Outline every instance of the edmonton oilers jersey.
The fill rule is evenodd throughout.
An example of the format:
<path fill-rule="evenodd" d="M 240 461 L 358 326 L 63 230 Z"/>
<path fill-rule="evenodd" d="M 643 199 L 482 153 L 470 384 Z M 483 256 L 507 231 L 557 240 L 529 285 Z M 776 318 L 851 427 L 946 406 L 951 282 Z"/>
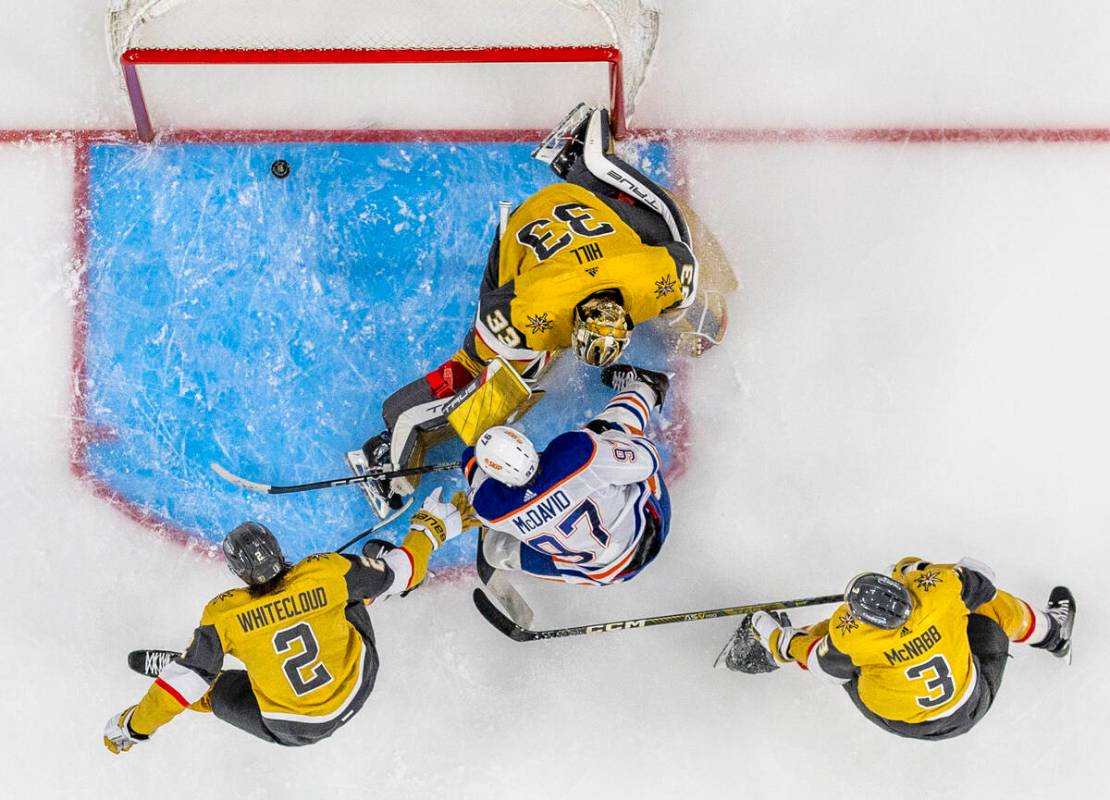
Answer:
<path fill-rule="evenodd" d="M 649 439 L 612 430 L 599 435 L 585 429 L 559 434 L 540 455 L 538 471 L 530 485 L 512 488 L 488 477 L 477 465 L 473 447 L 463 453 L 464 472 L 471 487 L 470 502 L 486 527 L 512 535 L 530 547 L 551 557 L 564 575 L 581 577 L 585 583 L 604 581 L 623 570 L 632 560 L 646 527 L 645 503 L 659 492 L 658 474 L 661 462 L 657 448 Z"/>

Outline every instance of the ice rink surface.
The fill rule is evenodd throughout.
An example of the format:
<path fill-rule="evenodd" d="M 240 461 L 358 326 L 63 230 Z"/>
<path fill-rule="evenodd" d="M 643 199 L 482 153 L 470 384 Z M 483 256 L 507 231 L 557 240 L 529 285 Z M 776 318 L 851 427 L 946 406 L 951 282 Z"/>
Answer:
<path fill-rule="evenodd" d="M 752 678 L 709 669 L 732 626 L 723 620 L 548 643 L 514 644 L 489 628 L 470 607 L 471 577 L 435 585 L 373 610 L 383 664 L 365 710 L 330 740 L 307 750 L 275 749 L 198 715 L 184 715 L 124 757 L 111 758 L 99 742 L 106 716 L 137 700 L 147 684 L 125 668 L 124 653 L 139 646 L 184 646 L 206 600 L 233 582 L 221 563 L 157 536 L 93 494 L 70 473 L 71 370 L 79 281 L 73 273 L 74 146 L 67 138 L 0 144 L 0 313 L 4 410 L 0 511 L 7 527 L 1 572 L 10 610 L 2 646 L 0 773 L 11 797 L 483 797 L 684 797 L 818 793 L 834 798 L 911 791 L 956 797 L 1027 798 L 1098 793 L 1110 700 L 1099 675 L 1109 654 L 1103 576 L 1110 520 L 1106 296 L 1110 296 L 1110 135 L 1070 143 L 1042 135 L 970 142 L 822 138 L 826 128 L 1110 129 L 1110 68 L 1104 60 L 1110 12 L 1102 3 L 717 2 L 671 1 L 635 125 L 676 129 L 746 129 L 732 140 L 683 139 L 685 193 L 724 244 L 745 286 L 732 302 L 730 339 L 704 359 L 688 395 L 689 464 L 671 488 L 676 522 L 661 558 L 631 584 L 604 590 L 528 586 L 544 626 L 836 592 L 850 576 L 912 554 L 940 561 L 971 555 L 992 564 L 1002 586 L 1039 605 L 1056 582 L 1071 585 L 1081 609 L 1073 666 L 1016 646 L 1000 698 L 985 721 L 966 737 L 933 745 L 895 739 L 861 719 L 840 691 L 794 669 Z M 102 0 L 45 0 L 21 9 L 2 33 L 0 126 L 11 129 L 128 128 L 128 108 L 115 93 L 100 37 Z M 537 114 L 534 102 L 500 101 L 505 116 Z M 197 124 L 160 107 L 161 124 Z M 247 127 L 254 109 L 235 108 Z"/>

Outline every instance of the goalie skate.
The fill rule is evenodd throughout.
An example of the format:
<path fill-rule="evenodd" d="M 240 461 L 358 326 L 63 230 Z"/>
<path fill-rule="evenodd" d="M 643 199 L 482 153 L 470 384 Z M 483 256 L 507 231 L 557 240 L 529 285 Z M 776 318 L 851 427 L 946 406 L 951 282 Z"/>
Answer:
<path fill-rule="evenodd" d="M 389 489 L 389 481 L 371 480 L 357 485 L 379 518 L 384 521 L 394 518 L 412 504 L 412 498 L 405 499 Z M 374 471 L 362 449 L 346 452 L 346 462 L 354 475 L 363 476 L 370 474 Z"/>
<path fill-rule="evenodd" d="M 569 146 L 582 140 L 581 135 L 594 109 L 580 102 L 559 122 L 532 153 L 532 158 L 549 165 L 558 177 L 564 177 L 571 162 Z"/>

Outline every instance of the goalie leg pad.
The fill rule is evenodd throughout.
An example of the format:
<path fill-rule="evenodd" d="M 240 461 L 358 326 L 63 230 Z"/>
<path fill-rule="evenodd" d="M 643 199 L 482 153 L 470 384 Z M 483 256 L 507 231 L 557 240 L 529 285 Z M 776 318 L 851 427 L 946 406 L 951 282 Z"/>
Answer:
<path fill-rule="evenodd" d="M 674 240 L 690 247 L 691 243 L 689 228 L 681 211 L 671 198 L 653 181 L 612 153 L 608 111 L 602 108 L 593 112 L 587 126 L 583 149 L 584 161 L 589 172 L 605 183 L 639 200 L 664 218 Z"/>
<path fill-rule="evenodd" d="M 473 445 L 482 433 L 492 427 L 503 424 L 518 415 L 541 392 L 534 392 L 531 388 L 507 362 L 498 357 L 491 360 L 480 375 L 449 401 L 444 412 L 452 428 L 467 445 Z"/>

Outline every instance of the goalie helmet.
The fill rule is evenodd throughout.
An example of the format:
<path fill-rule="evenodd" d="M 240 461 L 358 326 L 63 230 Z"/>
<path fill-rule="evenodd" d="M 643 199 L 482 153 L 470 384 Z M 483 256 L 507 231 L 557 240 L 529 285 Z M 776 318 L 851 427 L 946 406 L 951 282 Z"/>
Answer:
<path fill-rule="evenodd" d="M 288 566 L 278 542 L 270 530 L 260 523 L 247 521 L 239 525 L 226 536 L 223 543 L 223 551 L 230 571 L 250 586 L 258 586 L 264 584 L 281 574 Z"/>
<path fill-rule="evenodd" d="M 882 629 L 895 629 L 905 624 L 913 609 L 912 598 L 907 588 L 899 582 L 885 575 L 878 573 L 864 573 L 852 579 L 845 592 L 845 599 L 853 616 L 866 623 Z"/>
<path fill-rule="evenodd" d="M 482 434 L 475 446 L 475 458 L 480 468 L 491 477 L 499 482 L 512 487 L 524 486 L 532 480 L 538 468 L 538 455 L 532 442 L 525 436 L 512 428 L 505 426 L 495 426 Z"/>
<path fill-rule="evenodd" d="M 610 294 L 596 294 L 587 299 L 575 307 L 572 332 L 572 343 L 576 357 L 591 366 L 600 367 L 611 363 L 617 359 L 629 342 L 633 325 L 624 307 Z"/>

